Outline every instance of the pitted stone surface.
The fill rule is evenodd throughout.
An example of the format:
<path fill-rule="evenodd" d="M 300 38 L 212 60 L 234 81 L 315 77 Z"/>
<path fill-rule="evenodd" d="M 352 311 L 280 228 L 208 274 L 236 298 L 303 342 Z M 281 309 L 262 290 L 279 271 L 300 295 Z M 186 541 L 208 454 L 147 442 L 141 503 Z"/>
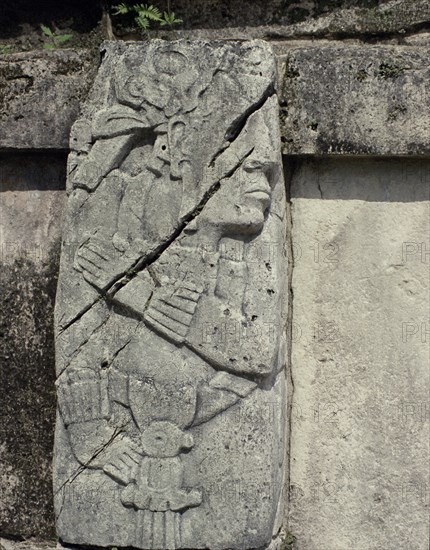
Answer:
<path fill-rule="evenodd" d="M 279 45 L 277 50 L 283 82 L 281 97 L 281 129 L 284 154 L 340 155 L 429 155 L 430 119 L 428 115 L 430 107 L 430 79 L 429 46 L 424 46 L 360 45 L 342 43 L 301 45 Z"/>
<path fill-rule="evenodd" d="M 58 534 L 63 542 L 100 546 L 131 546 L 137 548 L 253 548 L 267 546 L 279 530 L 282 511 L 285 394 L 286 274 L 284 243 L 286 229 L 284 188 L 281 168 L 274 57 L 265 43 L 171 42 L 154 41 L 146 44 L 107 43 L 92 93 L 72 131 L 68 171 L 68 197 L 56 310 L 56 339 L 58 410 L 55 457 L 55 498 Z"/>
<path fill-rule="evenodd" d="M 18 149 L 22 150 L 45 149 L 67 149 L 71 124 L 79 114 L 80 106 L 90 87 L 95 71 L 95 60 L 89 50 L 68 50 L 29 52 L 4 55 L 0 55 L 0 149 Z"/>
<path fill-rule="evenodd" d="M 375 550 L 406 547 L 427 550 L 429 538 L 428 510 L 429 504 L 429 298 L 430 164 L 428 160 L 321 159 L 304 161 L 297 166 L 291 185 L 294 264 L 292 285 L 294 316 L 291 367 L 293 385 L 292 411 L 289 530 L 298 538 L 294 547 L 300 550 L 337 549 Z"/>
<path fill-rule="evenodd" d="M 65 200 L 64 188 L 66 155 L 0 155 L 0 385 L 2 392 L 0 403 L 0 535 L 55 537 L 52 488 L 52 456 L 55 416 L 55 370 L 53 320 L 61 241 L 61 217 Z"/>
<path fill-rule="evenodd" d="M 272 25 L 257 35 L 271 40 L 277 60 L 280 77 L 284 84 L 278 89 L 281 106 L 281 134 L 283 154 L 291 155 L 429 155 L 429 142 L 429 33 L 419 33 L 402 37 L 402 45 L 386 43 L 370 44 L 347 42 L 339 40 L 317 41 L 292 39 L 282 40 L 289 27 L 276 30 Z M 0 56 L 0 117 L 4 130 L 0 135 L 0 149 L 42 149 L 46 148 L 67 149 L 69 130 L 76 119 L 79 108 L 87 94 L 97 61 L 91 58 L 85 50 L 61 50 L 57 52 L 32 52 Z M 417 2 L 405 2 L 404 6 L 411 11 L 411 17 L 396 17 L 389 21 L 413 21 L 413 14 L 428 13 L 427 1 L 420 9 Z M 193 39 L 211 36 L 224 36 L 221 30 L 174 31 Z M 250 27 L 236 31 L 228 30 L 227 40 L 247 38 L 258 30 Z M 348 14 L 343 21 L 354 21 Z M 393 9 L 400 6 L 400 2 L 394 2 Z M 381 13 L 387 12 L 381 5 Z"/>

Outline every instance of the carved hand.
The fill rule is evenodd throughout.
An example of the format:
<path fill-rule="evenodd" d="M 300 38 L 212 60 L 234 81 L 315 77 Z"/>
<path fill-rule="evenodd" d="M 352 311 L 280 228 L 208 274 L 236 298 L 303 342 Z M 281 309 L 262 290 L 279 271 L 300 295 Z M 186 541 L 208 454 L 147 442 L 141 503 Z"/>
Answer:
<path fill-rule="evenodd" d="M 203 292 L 203 287 L 194 285 L 193 283 L 182 283 L 173 290 L 162 288 L 154 294 L 149 306 L 144 315 L 145 322 L 154 329 L 175 342 L 179 343 L 183 342 L 187 334 L 195 312 L 197 304 Z"/>
<path fill-rule="evenodd" d="M 219 258 L 218 266 L 217 281 L 212 295 L 206 296 L 200 302 L 185 338 L 185 344 L 218 368 L 237 374 L 265 375 L 270 372 L 275 346 L 262 345 L 261 338 L 252 322 L 247 316 L 244 307 L 245 292 L 248 279 L 246 263 L 241 260 L 237 261 L 224 255 Z"/>
<path fill-rule="evenodd" d="M 85 279 L 91 284 L 100 290 L 104 290 L 129 269 L 141 257 L 144 252 L 144 245 L 143 241 L 136 242 L 135 245 L 122 252 L 116 249 L 112 243 L 96 237 L 92 237 L 84 242 L 79 248 L 76 254 L 75 261 L 75 268 L 82 273 Z"/>
<path fill-rule="evenodd" d="M 114 442 L 107 449 L 106 457 L 101 459 L 104 463 L 103 468 L 104 472 L 116 481 L 126 485 L 135 479 L 139 465 L 142 459 L 143 454 L 139 447 L 129 437 L 125 436 L 121 438 L 116 438 Z"/>

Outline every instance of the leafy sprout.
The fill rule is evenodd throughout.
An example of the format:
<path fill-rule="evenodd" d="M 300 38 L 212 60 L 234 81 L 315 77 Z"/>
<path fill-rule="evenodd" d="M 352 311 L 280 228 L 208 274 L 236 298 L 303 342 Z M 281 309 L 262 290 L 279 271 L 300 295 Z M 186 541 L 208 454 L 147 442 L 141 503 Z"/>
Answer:
<path fill-rule="evenodd" d="M 134 4 L 129 6 L 123 3 L 114 6 L 115 11 L 112 15 L 123 15 L 133 13 L 135 17 L 133 17 L 138 27 L 146 31 L 150 28 L 151 23 L 157 23 L 161 26 L 165 26 L 167 25 L 171 27 L 174 24 L 182 23 L 182 19 L 177 18 L 174 13 L 170 9 L 170 1 L 168 4 L 168 10 L 163 13 L 155 5 L 139 4 Z"/>
<path fill-rule="evenodd" d="M 114 5 L 114 9 L 116 9 L 116 12 L 113 13 L 113 15 L 123 15 L 129 13 L 130 9 L 131 8 L 122 3 L 115 6 Z"/>
<path fill-rule="evenodd" d="M 54 49 L 59 47 L 66 42 L 70 40 L 74 36 L 71 34 L 61 34 L 57 31 L 52 31 L 51 28 L 45 25 L 41 24 L 40 26 L 43 34 L 48 40 L 43 45 L 43 49 Z"/>
<path fill-rule="evenodd" d="M 0 55 L 3 55 L 12 53 L 13 49 L 13 46 L 10 44 L 0 44 Z"/>
<path fill-rule="evenodd" d="M 179 24 L 183 22 L 183 20 L 179 18 L 176 18 L 175 13 L 173 12 L 164 12 L 162 21 L 159 23 L 163 26 L 168 25 L 171 27 L 174 24 Z"/>

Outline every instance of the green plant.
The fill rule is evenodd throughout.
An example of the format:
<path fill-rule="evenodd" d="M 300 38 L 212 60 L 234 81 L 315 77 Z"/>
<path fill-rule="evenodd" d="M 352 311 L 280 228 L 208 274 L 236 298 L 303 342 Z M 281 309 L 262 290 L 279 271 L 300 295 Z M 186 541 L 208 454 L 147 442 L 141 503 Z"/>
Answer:
<path fill-rule="evenodd" d="M 361 82 L 365 80 L 368 76 L 368 74 L 365 69 L 360 69 L 356 74 L 356 79 Z"/>
<path fill-rule="evenodd" d="M 176 18 L 175 13 L 171 11 L 170 0 L 168 0 L 167 9 L 167 11 L 163 13 L 163 19 L 160 24 L 163 26 L 167 25 L 171 27 L 175 24 L 179 24 L 183 22 L 183 20 L 179 18 Z"/>
<path fill-rule="evenodd" d="M 168 1 L 167 11 L 162 13 L 156 6 L 144 4 L 135 4 L 128 6 L 124 3 L 113 6 L 116 11 L 113 15 L 123 15 L 131 13 L 135 15 L 134 19 L 140 29 L 147 31 L 153 22 L 157 23 L 161 26 L 167 26 L 171 27 L 175 24 L 182 23 L 182 19 L 176 17 L 175 13 L 171 10 L 170 1 Z"/>
<path fill-rule="evenodd" d="M 404 69 L 404 67 L 402 67 L 394 63 L 388 62 L 382 62 L 379 68 L 378 75 L 380 78 L 387 79 L 392 78 L 396 78 L 401 74 Z"/>
<path fill-rule="evenodd" d="M 294 546 L 297 539 L 297 537 L 288 531 L 282 531 L 280 535 L 281 541 L 281 547 L 280 545 L 281 550 L 294 550 Z"/>
<path fill-rule="evenodd" d="M 63 44 L 71 39 L 73 35 L 71 34 L 61 34 L 57 31 L 52 31 L 49 27 L 42 24 L 40 27 L 44 36 L 49 40 L 43 44 L 43 49 L 52 49 L 59 48 Z"/>
<path fill-rule="evenodd" d="M 294 548 L 295 543 L 297 539 L 296 536 L 289 532 L 286 532 L 285 535 L 282 545 L 283 550 L 293 550 Z"/>
<path fill-rule="evenodd" d="M 2 55 L 12 53 L 13 50 L 13 46 L 9 44 L 0 44 L 0 55 Z"/>

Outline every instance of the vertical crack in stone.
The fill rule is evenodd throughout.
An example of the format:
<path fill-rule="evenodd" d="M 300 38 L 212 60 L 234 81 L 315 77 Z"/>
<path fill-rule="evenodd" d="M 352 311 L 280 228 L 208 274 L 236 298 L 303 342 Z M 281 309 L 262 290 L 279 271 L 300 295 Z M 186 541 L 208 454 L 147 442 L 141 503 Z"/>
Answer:
<path fill-rule="evenodd" d="M 286 188 L 287 210 L 287 233 L 286 237 L 287 241 L 289 262 L 288 263 L 288 316 L 287 329 L 288 333 L 287 340 L 288 351 L 287 366 L 287 398 L 288 410 L 287 414 L 288 422 L 286 458 L 286 494 L 287 510 L 286 516 L 287 530 L 289 525 L 290 505 L 290 493 L 292 440 L 294 395 L 295 390 L 294 381 L 292 356 L 293 336 L 293 318 L 294 300 L 293 277 L 294 265 L 293 220 L 292 212 L 293 206 L 291 199 L 291 191 L 293 180 L 297 167 L 297 162 L 291 158 L 283 157 L 283 162 Z"/>
<path fill-rule="evenodd" d="M 317 187 L 320 194 L 320 198 L 323 199 L 324 199 L 323 191 L 321 185 L 320 175 L 320 171 L 317 169 L 316 175 L 317 177 Z"/>

